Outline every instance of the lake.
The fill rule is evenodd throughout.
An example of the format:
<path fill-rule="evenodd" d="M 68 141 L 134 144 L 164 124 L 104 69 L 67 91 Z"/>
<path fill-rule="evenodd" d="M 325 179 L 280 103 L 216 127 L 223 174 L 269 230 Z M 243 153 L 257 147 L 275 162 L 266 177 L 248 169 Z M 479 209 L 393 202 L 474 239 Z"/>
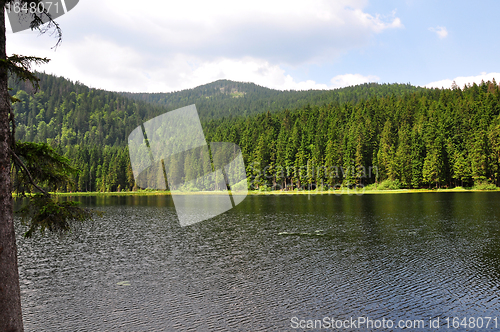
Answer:
<path fill-rule="evenodd" d="M 481 323 L 484 330 L 498 330 L 500 326 L 500 192 L 431 193 L 344 195 L 287 195 L 249 196 L 237 207 L 215 218 L 187 227 L 179 227 L 171 196 L 149 196 L 79 197 L 83 204 L 105 212 L 103 217 L 75 229 L 72 234 L 61 237 L 53 235 L 23 239 L 21 225 L 17 228 L 22 303 L 25 331 L 269 331 L 318 330 L 341 323 L 353 330 L 396 330 L 396 324 L 425 324 L 417 330 L 448 330 L 458 331 L 475 330 Z"/>

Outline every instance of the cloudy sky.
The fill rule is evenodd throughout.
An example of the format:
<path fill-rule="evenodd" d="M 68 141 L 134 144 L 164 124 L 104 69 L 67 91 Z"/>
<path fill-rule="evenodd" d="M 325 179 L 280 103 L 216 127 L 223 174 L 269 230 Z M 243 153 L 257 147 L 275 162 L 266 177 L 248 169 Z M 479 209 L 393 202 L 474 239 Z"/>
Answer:
<path fill-rule="evenodd" d="M 409 83 L 422 86 L 450 87 L 454 79 L 460 87 L 467 83 L 495 78 L 500 83 L 500 44 L 497 40 L 499 2 L 403 0 L 399 1 L 337 0 L 291 0 L 213 1 L 167 0 L 134 1 L 126 0 L 80 0 L 77 6 L 57 20 L 63 31 L 63 42 L 56 50 L 52 49 L 56 40 L 48 34 L 40 35 L 36 32 L 27 31 L 7 34 L 7 53 L 12 54 L 33 55 L 52 59 L 51 63 L 37 68 L 93 87 L 116 91 L 151 92 L 167 92 L 191 88 L 220 79 L 250 82 L 276 89 L 329 89 L 368 82 L 391 83 Z"/>

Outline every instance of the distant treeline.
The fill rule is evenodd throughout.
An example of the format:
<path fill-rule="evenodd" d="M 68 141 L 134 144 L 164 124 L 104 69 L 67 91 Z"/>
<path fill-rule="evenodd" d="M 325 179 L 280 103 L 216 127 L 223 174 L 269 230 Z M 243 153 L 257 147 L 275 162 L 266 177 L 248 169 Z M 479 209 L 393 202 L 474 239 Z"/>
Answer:
<path fill-rule="evenodd" d="M 479 85 L 443 90 L 437 89 L 413 93 L 400 97 L 392 95 L 380 98 L 374 97 L 354 105 L 350 104 L 306 107 L 295 111 L 285 111 L 274 114 L 264 114 L 253 117 L 209 122 L 206 127 L 208 141 L 233 141 L 242 148 L 249 176 L 255 176 L 257 185 L 284 187 L 285 183 L 297 186 L 314 188 L 318 185 L 367 184 L 389 180 L 397 187 L 406 188 L 470 186 L 487 183 L 500 185 L 500 99 L 499 86 L 494 82 L 487 82 Z"/>
<path fill-rule="evenodd" d="M 161 106 L 165 106 L 168 110 L 172 110 L 189 105 L 195 104 L 202 120 L 249 116 L 262 113 L 281 111 L 285 109 L 298 109 L 310 105 L 323 105 L 330 104 L 341 105 L 348 102 L 355 104 L 362 100 L 390 95 L 399 96 L 418 91 L 422 91 L 426 89 L 408 84 L 385 84 L 369 83 L 332 90 L 282 91 L 267 88 L 251 83 L 236 82 L 225 80 L 220 80 L 191 89 L 169 93 L 121 93 L 123 96 Z"/>
<path fill-rule="evenodd" d="M 11 94 L 19 100 L 13 105 L 16 118 L 16 138 L 25 141 L 46 142 L 53 146 L 57 146 L 65 150 L 70 146 L 79 145 L 98 146 L 126 146 L 128 134 L 143 121 L 165 112 L 164 108 L 142 102 L 132 100 L 113 92 L 90 88 L 78 82 L 74 83 L 63 78 L 42 74 L 38 74 L 41 80 L 40 87 L 36 92 L 29 82 L 20 82 L 10 79 L 9 84 Z"/>
<path fill-rule="evenodd" d="M 444 90 L 416 88 L 406 85 L 362 85 L 344 90 L 353 97 L 342 102 L 334 100 L 271 112 L 262 108 L 250 116 L 209 116 L 210 112 L 203 117 L 203 127 L 207 141 L 224 141 L 237 143 L 241 148 L 252 188 L 287 188 L 366 184 L 389 180 L 394 186 L 404 188 L 469 186 L 487 183 L 500 185 L 500 91 L 495 81 L 482 84 Z M 28 141 L 47 142 L 74 161 L 81 171 L 68 191 L 104 191 L 133 190 L 134 182 L 126 144 L 128 135 L 136 126 L 166 111 L 157 95 L 139 95 L 144 101 L 133 100 L 121 94 L 94 89 L 53 76 L 41 74 L 40 90 L 36 93 L 28 86 L 11 81 L 12 94 L 21 101 L 14 104 L 17 123 L 17 139 Z M 234 82 L 226 81 L 229 95 L 243 92 L 243 87 Z M 189 95 L 183 105 L 181 96 L 187 91 L 177 92 L 178 104 L 175 108 L 191 103 Z M 244 101 L 243 97 L 218 96 L 212 99 Z M 220 81 L 211 83 L 221 92 Z M 310 91 L 313 97 L 316 91 Z"/>

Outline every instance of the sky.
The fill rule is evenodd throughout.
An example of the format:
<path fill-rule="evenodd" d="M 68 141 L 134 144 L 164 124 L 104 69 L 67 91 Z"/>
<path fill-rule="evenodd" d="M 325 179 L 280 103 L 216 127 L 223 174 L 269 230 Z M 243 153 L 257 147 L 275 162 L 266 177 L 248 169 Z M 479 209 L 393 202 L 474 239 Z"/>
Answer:
<path fill-rule="evenodd" d="M 409 83 L 413 85 L 449 88 L 454 80 L 458 86 L 495 78 L 500 83 L 500 44 L 497 36 L 500 1 L 426 1 L 312 0 L 194 1 L 151 0 L 147 1 L 113 0 L 81 0 L 74 8 L 56 20 L 63 30 L 63 41 L 56 49 L 54 36 L 29 30 L 7 34 L 7 53 L 51 58 L 51 62 L 35 69 L 77 81 L 94 88 L 116 91 L 143 92 L 169 92 L 192 88 L 221 79 L 255 83 L 262 86 L 282 90 L 331 89 L 370 82 L 387 83 Z"/>

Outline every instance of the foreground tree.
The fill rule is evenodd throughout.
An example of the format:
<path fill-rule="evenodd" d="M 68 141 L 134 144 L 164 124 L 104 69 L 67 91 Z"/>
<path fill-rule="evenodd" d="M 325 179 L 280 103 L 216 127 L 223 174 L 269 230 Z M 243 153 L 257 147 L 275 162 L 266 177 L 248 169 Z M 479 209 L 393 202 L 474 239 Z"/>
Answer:
<path fill-rule="evenodd" d="M 21 196 L 27 198 L 29 202 L 21 211 L 24 220 L 30 227 L 24 236 L 31 236 L 35 230 L 68 231 L 72 220 L 82 221 L 92 216 L 90 211 L 77 207 L 75 202 L 56 203 L 49 193 L 49 189 L 54 189 L 70 180 L 76 169 L 72 167 L 69 160 L 59 155 L 46 144 L 26 143 L 15 142 L 15 121 L 11 106 L 12 99 L 8 91 L 8 76 L 13 75 L 20 79 L 37 84 L 38 80 L 30 70 L 30 65 L 48 62 L 48 59 L 14 55 L 7 57 L 6 48 L 5 8 L 12 8 L 15 1 L 0 0 L 0 192 L 0 331 L 16 332 L 23 331 L 23 327 L 17 259 L 17 251 L 13 215 L 12 191 L 14 190 Z M 60 42 L 62 34 L 60 28 L 44 8 L 42 11 L 27 11 L 24 15 L 28 17 L 31 29 L 38 29 L 41 33 L 55 31 L 57 39 L 56 47 Z M 19 8 L 37 8 L 41 0 L 19 0 Z"/>
<path fill-rule="evenodd" d="M 13 213 L 10 172 L 11 164 L 11 139 L 10 124 L 11 112 L 10 97 L 7 84 L 8 80 L 8 67 L 4 65 L 0 67 L 0 331 L 23 331 L 23 326 L 21 310 L 20 293 L 17 260 L 17 251 L 13 219 Z M 7 59 L 6 50 L 5 7 L 6 1 L 0 1 L 0 59 L 4 64 Z"/>

